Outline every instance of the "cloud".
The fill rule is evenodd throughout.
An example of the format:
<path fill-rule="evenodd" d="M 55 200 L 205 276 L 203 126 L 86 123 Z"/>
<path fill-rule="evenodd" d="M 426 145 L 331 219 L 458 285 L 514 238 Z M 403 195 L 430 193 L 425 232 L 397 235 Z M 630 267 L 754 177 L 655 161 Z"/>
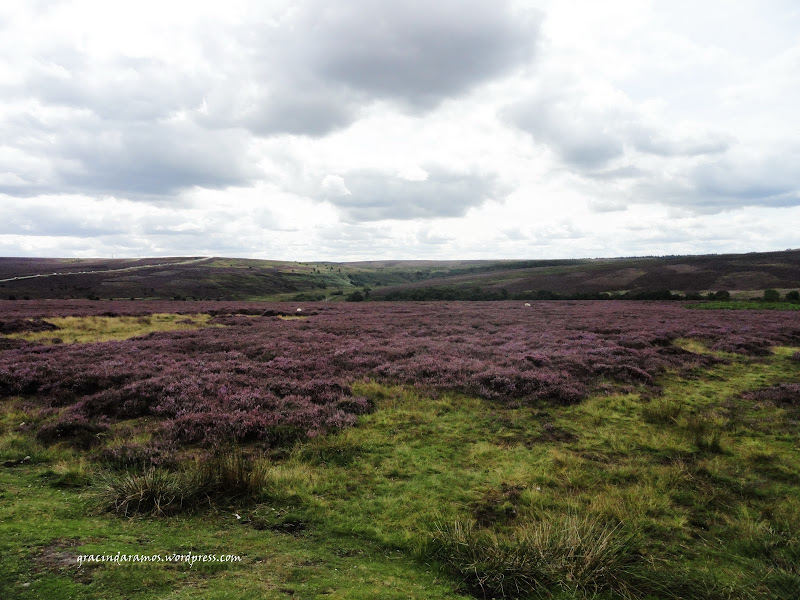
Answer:
<path fill-rule="evenodd" d="M 785 146 L 780 150 L 743 149 L 737 148 L 723 155 L 704 157 L 701 161 L 679 169 L 665 170 L 658 173 L 653 172 L 633 182 L 627 193 L 639 203 L 656 203 L 686 211 L 690 214 L 711 214 L 748 207 L 769 207 L 776 208 L 800 206 L 800 176 L 795 167 L 800 159 L 800 146 Z"/>
<path fill-rule="evenodd" d="M 204 7 L 180 20 L 179 12 L 167 6 L 163 24 L 154 18 L 154 3 L 147 3 L 141 14 L 125 9 L 121 16 L 100 6 L 96 15 L 82 2 L 41 3 L 38 14 L 21 4 L 8 20 L 31 34 L 25 37 L 15 32 L 0 43 L 0 50 L 9 52 L 16 67 L 6 74 L 0 67 L 0 91 L 10 104 L 0 111 L 0 192 L 22 197 L 59 191 L 126 195 L 150 200 L 193 187 L 223 188 L 251 183 L 259 177 L 258 158 L 249 152 L 254 138 L 286 135 L 323 136 L 356 122 L 365 108 L 382 101 L 415 114 L 429 111 L 446 99 L 454 98 L 527 62 L 537 41 L 538 14 L 524 18 L 506 2 L 458 1 L 386 3 L 370 0 L 335 3 L 307 0 L 294 3 L 241 3 L 227 12 L 212 16 Z"/>
<path fill-rule="evenodd" d="M 482 0 L 456 0 L 385 2 L 360 0 L 341 4 L 319 0 L 306 3 L 299 19 L 301 27 L 298 33 L 310 42 L 302 48 L 307 61 L 321 79 L 340 83 L 375 97 L 397 100 L 414 109 L 426 111 L 446 98 L 461 94 L 478 84 L 501 75 L 530 58 L 537 38 L 538 21 L 523 19 L 511 12 L 508 2 L 503 1 L 487 3 Z"/>
<path fill-rule="evenodd" d="M 446 99 L 461 96 L 478 85 L 504 75 L 531 59 L 538 37 L 538 13 L 515 13 L 506 1 L 459 0 L 384 2 L 373 0 L 352 0 L 346 3 L 306 0 L 274 20 L 253 22 L 236 33 L 233 52 L 228 53 L 234 77 L 227 80 L 233 85 L 216 87 L 208 93 L 209 122 L 243 125 L 259 136 L 287 134 L 322 136 L 356 121 L 362 108 L 378 101 L 388 101 L 414 114 L 430 111 Z"/>
<path fill-rule="evenodd" d="M 732 136 L 688 123 L 679 123 L 668 129 L 649 118 L 626 94 L 610 85 L 566 80 L 562 78 L 541 82 L 539 90 L 530 96 L 507 107 L 504 112 L 506 121 L 530 134 L 534 140 L 551 148 L 562 161 L 583 174 L 594 177 L 605 177 L 614 172 L 625 175 L 620 169 L 607 169 L 612 162 L 636 152 L 666 157 L 686 157 L 725 153 L 733 144 Z"/>
<path fill-rule="evenodd" d="M 739 206 L 764 206 L 783 207 L 800 205 L 800 175 L 796 167 L 800 160 L 800 147 L 790 147 L 781 152 L 773 152 L 754 156 L 749 153 L 741 152 L 699 165 L 691 171 L 689 180 L 697 201 L 705 206 L 724 208 Z"/>
<path fill-rule="evenodd" d="M 376 170 L 358 170 L 349 172 L 338 178 L 326 177 L 322 187 L 323 198 L 342 210 L 346 219 L 351 222 L 375 221 L 388 219 L 403 220 L 463 216 L 469 208 L 481 205 L 485 201 L 504 193 L 504 189 L 493 176 L 471 173 L 456 172 L 439 168 L 429 167 L 427 179 L 408 179 Z"/>
<path fill-rule="evenodd" d="M 565 81 L 556 81 L 549 83 L 543 83 L 540 89 L 528 98 L 513 104 L 504 113 L 509 122 L 532 136 L 535 141 L 547 145 L 566 163 L 581 170 L 591 170 L 601 168 L 624 154 L 625 131 L 629 126 L 630 117 L 629 100 L 617 91 L 607 87 L 602 95 L 597 91 L 591 93 Z"/>
<path fill-rule="evenodd" d="M 631 128 L 628 133 L 632 146 L 637 150 L 644 153 L 668 157 L 677 156 L 693 156 L 721 154 L 730 149 L 734 142 L 733 137 L 719 132 L 705 130 L 701 128 L 691 131 L 689 127 L 685 126 L 669 132 L 656 127 L 640 124 Z"/>
<path fill-rule="evenodd" d="M 8 146 L 0 151 L 0 192 L 21 197 L 52 193 L 87 193 L 121 195 L 152 200 L 192 187 L 222 188 L 251 182 L 260 174 L 247 153 L 248 139 L 240 130 L 204 130 L 189 120 L 154 121 L 135 124 L 106 121 L 89 112 L 64 109 L 42 109 L 39 116 L 21 114 L 7 120 L 0 130 L 11 133 Z M 14 176 L 1 177 L 4 172 Z"/>

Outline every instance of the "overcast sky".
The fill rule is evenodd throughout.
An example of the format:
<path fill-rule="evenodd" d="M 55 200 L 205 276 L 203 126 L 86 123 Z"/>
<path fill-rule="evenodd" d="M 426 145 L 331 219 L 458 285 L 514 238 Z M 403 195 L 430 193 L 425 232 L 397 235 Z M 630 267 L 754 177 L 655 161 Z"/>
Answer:
<path fill-rule="evenodd" d="M 208 255 L 304 260 L 523 258 L 589 257 L 778 250 L 800 246 L 800 8 L 797 0 L 552 0 L 387 0 L 159 1 L 3 0 L 0 4 L 0 256 L 114 257 Z"/>

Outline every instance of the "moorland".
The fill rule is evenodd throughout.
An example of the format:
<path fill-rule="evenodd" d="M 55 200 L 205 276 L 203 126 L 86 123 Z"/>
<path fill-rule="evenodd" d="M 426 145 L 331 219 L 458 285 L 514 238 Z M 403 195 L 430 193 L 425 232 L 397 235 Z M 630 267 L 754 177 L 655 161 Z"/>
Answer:
<path fill-rule="evenodd" d="M 539 301 L 523 297 L 526 290 L 566 294 L 658 291 L 659 287 L 620 286 L 621 279 L 596 289 L 539 287 L 556 267 L 564 280 L 614 278 L 617 266 L 537 265 L 465 263 L 277 264 L 197 257 L 112 263 L 83 261 L 70 276 L 50 259 L 0 260 L 9 300 L 0 300 L 0 598 L 340 598 L 783 599 L 795 597 L 800 581 L 800 323 L 788 294 L 800 286 L 790 271 L 794 253 L 727 257 L 698 272 L 716 273 L 691 287 L 667 286 L 672 294 L 744 293 L 762 299 L 769 288 L 779 292 L 780 302 L 589 300 Z M 380 293 L 429 287 L 491 291 L 501 279 L 510 299 L 493 301 L 377 302 Z M 651 273 L 692 273 L 671 259 L 628 259 L 652 265 Z M 237 559 L 189 564 L 168 557 L 193 554 Z M 120 555 L 162 557 L 147 564 L 112 560 Z M 254 283 L 253 298 L 290 296 L 291 302 L 245 301 Z M 190 299 L 217 280 L 219 296 Z M 390 287 L 387 272 L 419 279 Z M 269 275 L 295 288 L 282 292 L 266 284 Z M 775 268 L 756 282 L 757 261 Z M 323 298 L 305 301 L 314 280 Z M 223 300 L 223 281 L 237 299 Z M 358 293 L 364 302 L 336 302 Z M 105 556 L 108 560 L 87 563 L 86 555 Z"/>

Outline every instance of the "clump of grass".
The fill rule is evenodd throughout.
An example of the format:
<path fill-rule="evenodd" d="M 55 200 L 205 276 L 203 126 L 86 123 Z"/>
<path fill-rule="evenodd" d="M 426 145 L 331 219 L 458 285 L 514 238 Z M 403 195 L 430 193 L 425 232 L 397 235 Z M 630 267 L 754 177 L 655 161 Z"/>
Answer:
<path fill-rule="evenodd" d="M 195 476 L 201 483 L 207 494 L 219 496 L 253 498 L 258 496 L 265 488 L 269 481 L 269 464 L 263 460 L 255 460 L 248 458 L 239 450 L 234 450 L 221 453 L 204 462 L 195 463 Z"/>
<path fill-rule="evenodd" d="M 439 561 L 471 591 L 484 597 L 509 598 L 546 598 L 558 593 L 572 594 L 575 598 L 590 598 L 602 593 L 610 593 L 632 598 L 638 597 L 637 587 L 640 583 L 636 568 L 643 560 L 637 550 L 637 539 L 620 526 L 612 526 L 590 516 L 569 516 L 529 524 L 515 529 L 511 534 L 503 535 L 484 529 L 479 529 L 473 521 L 436 522 L 433 526 L 429 541 L 423 549 L 424 553 Z"/>
<path fill-rule="evenodd" d="M 166 515 L 178 513 L 192 505 L 196 505 L 200 498 L 201 486 L 186 472 L 171 472 L 164 469 L 152 467 L 139 473 L 131 472 L 122 475 L 108 476 L 102 485 L 101 500 L 103 509 L 125 516 L 132 514 Z"/>
<path fill-rule="evenodd" d="M 677 400 L 671 399 L 658 399 L 650 402 L 642 406 L 641 411 L 642 417 L 647 423 L 654 424 L 668 424 L 675 423 L 683 411 L 684 405 Z"/>
<path fill-rule="evenodd" d="M 239 449 L 220 453 L 208 459 L 195 461 L 182 469 L 173 471 L 160 467 L 152 467 L 139 471 L 107 475 L 101 486 L 99 494 L 101 507 L 105 510 L 122 515 L 143 514 L 158 516 L 167 516 L 198 509 L 205 505 L 212 505 L 215 501 L 235 499 L 251 500 L 260 496 L 267 487 L 270 479 L 270 470 L 267 461 L 247 459 Z"/>
<path fill-rule="evenodd" d="M 76 343 L 88 343 L 115 340 L 122 340 L 156 331 L 166 331 L 196 329 L 209 326 L 210 315 L 206 314 L 191 315 L 191 319 L 183 315 L 161 313 L 143 316 L 109 316 L 57 317 L 47 319 L 47 321 L 35 320 L 49 327 L 30 328 L 9 334 L 10 338 L 43 344 Z M 58 337 L 53 337 L 52 331 L 58 331 Z"/>
<path fill-rule="evenodd" d="M 706 452 L 715 454 L 719 454 L 723 453 L 722 440 L 723 432 L 721 428 L 709 418 L 701 415 L 692 415 L 686 418 L 684 425 L 684 429 L 689 440 L 700 452 Z"/>

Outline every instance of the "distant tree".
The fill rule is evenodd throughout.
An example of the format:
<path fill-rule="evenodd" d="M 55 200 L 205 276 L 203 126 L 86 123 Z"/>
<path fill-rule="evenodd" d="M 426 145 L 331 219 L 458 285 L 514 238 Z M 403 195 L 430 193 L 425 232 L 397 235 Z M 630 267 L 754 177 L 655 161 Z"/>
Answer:
<path fill-rule="evenodd" d="M 360 302 L 365 300 L 364 292 L 359 291 L 355 291 L 350 294 L 346 296 L 346 300 L 352 302 Z"/>
<path fill-rule="evenodd" d="M 728 301 L 731 297 L 729 292 L 725 290 L 719 290 L 721 291 L 713 292 L 709 293 L 707 297 L 711 300 L 724 301 Z"/>
<path fill-rule="evenodd" d="M 795 290 L 793 291 L 787 292 L 786 296 L 785 297 L 788 302 L 790 302 L 795 303 L 800 302 L 800 291 Z"/>
<path fill-rule="evenodd" d="M 780 293 L 776 290 L 772 289 L 767 289 L 764 292 L 763 300 L 769 302 L 775 302 L 780 301 L 781 297 Z"/>

